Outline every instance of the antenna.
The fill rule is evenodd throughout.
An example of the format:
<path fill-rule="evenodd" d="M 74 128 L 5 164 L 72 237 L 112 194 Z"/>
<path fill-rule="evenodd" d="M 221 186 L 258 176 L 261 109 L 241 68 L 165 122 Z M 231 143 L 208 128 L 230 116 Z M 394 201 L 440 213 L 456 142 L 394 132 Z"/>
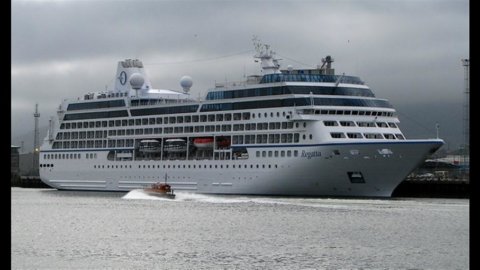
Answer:
<path fill-rule="evenodd" d="M 48 137 L 50 142 L 53 141 L 53 117 L 50 117 L 49 122 L 49 129 L 48 133 L 49 135 Z"/>
<path fill-rule="evenodd" d="M 323 70 L 324 74 L 327 75 L 334 75 L 334 69 L 331 68 L 331 63 L 335 61 L 334 60 L 330 55 L 325 56 L 327 57 L 321 59 L 322 63 L 321 67 L 319 69 Z M 326 64 L 326 68 L 325 66 Z"/>
<path fill-rule="evenodd" d="M 464 115 L 464 126 L 463 130 L 464 134 L 464 144 L 463 146 L 464 150 L 462 156 L 464 160 L 463 159 L 463 163 L 465 166 L 466 157 L 467 153 L 469 156 L 469 118 L 468 120 L 469 114 L 469 59 L 462 59 L 462 64 L 465 68 L 465 94 Z"/>
<path fill-rule="evenodd" d="M 39 142 L 39 136 L 38 123 L 40 115 L 40 114 L 38 111 L 38 104 L 37 102 L 35 106 L 34 121 L 35 121 L 34 125 L 34 140 L 33 159 L 33 168 L 35 171 L 38 167 L 38 162 Z"/>

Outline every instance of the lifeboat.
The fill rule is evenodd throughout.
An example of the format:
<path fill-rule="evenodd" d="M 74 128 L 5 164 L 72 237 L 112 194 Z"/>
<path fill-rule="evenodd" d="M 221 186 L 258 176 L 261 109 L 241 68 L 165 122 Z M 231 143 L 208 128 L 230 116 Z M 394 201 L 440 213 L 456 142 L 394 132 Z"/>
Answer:
<path fill-rule="evenodd" d="M 184 139 L 167 139 L 166 141 L 165 139 L 164 150 L 167 152 L 185 152 L 187 148 L 186 143 Z"/>
<path fill-rule="evenodd" d="M 140 143 L 139 147 L 139 151 L 146 153 L 159 153 L 161 150 L 161 146 L 159 141 L 155 140 L 142 140 Z"/>
<path fill-rule="evenodd" d="M 198 148 L 201 149 L 209 149 L 213 148 L 214 140 L 214 139 L 210 137 L 211 138 L 195 138 L 193 141 L 193 145 Z"/>

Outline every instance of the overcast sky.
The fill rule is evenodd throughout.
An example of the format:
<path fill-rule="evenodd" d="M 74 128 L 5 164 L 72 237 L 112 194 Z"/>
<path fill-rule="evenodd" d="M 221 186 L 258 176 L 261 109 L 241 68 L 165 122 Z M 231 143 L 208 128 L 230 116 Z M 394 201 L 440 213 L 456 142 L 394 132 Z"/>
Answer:
<path fill-rule="evenodd" d="M 275 50 L 282 66 L 314 67 L 327 55 L 333 56 L 336 73 L 360 76 L 371 88 L 377 97 L 389 99 L 398 112 L 402 131 L 410 138 L 436 137 L 435 123 L 440 124 L 440 137 L 447 141 L 447 148 L 454 149 L 463 143 L 463 108 L 465 101 L 464 69 L 460 59 L 469 58 L 469 4 L 468 0 L 330 1 L 209 1 L 205 0 L 165 1 L 12 1 L 12 65 L 11 69 L 12 143 L 20 144 L 14 139 L 34 130 L 33 110 L 37 101 L 41 112 L 40 126 L 47 126 L 49 117 L 54 115 L 62 99 L 82 96 L 86 92 L 101 91 L 113 81 L 118 61 L 129 58 L 137 58 L 143 61 L 154 88 L 180 90 L 179 80 L 184 74 L 193 77 L 192 96 L 202 96 L 218 81 L 238 81 L 251 74 L 259 74 L 260 68 L 253 60 L 252 36 L 256 35 Z"/>

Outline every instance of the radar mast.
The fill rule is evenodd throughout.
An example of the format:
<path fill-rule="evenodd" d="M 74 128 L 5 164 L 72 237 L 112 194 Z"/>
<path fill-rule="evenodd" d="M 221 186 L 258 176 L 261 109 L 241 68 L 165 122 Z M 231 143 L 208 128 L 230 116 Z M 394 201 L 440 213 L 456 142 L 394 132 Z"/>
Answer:
<path fill-rule="evenodd" d="M 270 74 L 281 73 L 280 69 L 279 71 L 280 66 L 278 62 L 279 59 L 275 58 L 275 53 L 274 51 L 270 49 L 270 45 L 261 43 L 257 36 L 254 36 L 252 40 L 254 44 L 255 50 L 258 53 L 253 57 L 255 58 L 259 58 L 261 61 L 262 71 L 266 74 Z"/>

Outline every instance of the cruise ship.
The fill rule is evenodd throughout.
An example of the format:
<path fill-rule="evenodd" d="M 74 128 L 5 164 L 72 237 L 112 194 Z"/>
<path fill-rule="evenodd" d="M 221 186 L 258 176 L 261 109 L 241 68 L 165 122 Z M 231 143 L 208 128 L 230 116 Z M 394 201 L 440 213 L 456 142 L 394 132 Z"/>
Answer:
<path fill-rule="evenodd" d="M 322 64 L 309 69 L 280 68 L 279 60 L 269 45 L 256 42 L 254 59 L 261 65 L 261 75 L 251 75 L 241 82 L 216 83 L 203 98 L 192 98 L 189 91 L 193 84 L 191 77 L 185 76 L 180 79 L 181 90 L 153 89 L 141 60 L 127 59 L 118 63 L 114 86 L 111 90 L 88 93 L 81 97 L 63 100 L 57 109 L 57 116 L 51 119 L 47 135 L 40 148 L 40 179 L 49 186 L 61 190 L 127 191 L 147 187 L 153 183 L 165 181 L 176 191 L 210 194 L 274 195 L 289 196 L 332 196 L 389 197 L 402 180 L 422 162 L 445 143 L 440 139 L 406 139 L 399 127 L 399 121 L 396 111 L 386 99 L 377 98 L 369 87 L 357 76 L 337 75 L 332 67 L 333 58 L 329 56 L 322 59 Z"/>

